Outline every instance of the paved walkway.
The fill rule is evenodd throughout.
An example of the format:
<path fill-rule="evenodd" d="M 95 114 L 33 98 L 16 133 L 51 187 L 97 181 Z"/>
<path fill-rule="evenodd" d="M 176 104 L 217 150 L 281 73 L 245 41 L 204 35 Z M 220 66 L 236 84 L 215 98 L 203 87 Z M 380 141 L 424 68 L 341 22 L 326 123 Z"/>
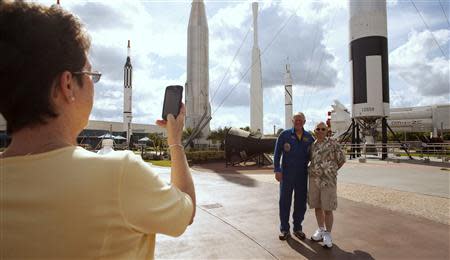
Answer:
<path fill-rule="evenodd" d="M 197 193 L 198 207 L 195 221 L 181 237 L 173 238 L 162 235 L 157 236 L 156 259 L 449 259 L 450 234 L 448 225 L 435 222 L 427 219 L 376 207 L 367 204 L 341 198 L 338 199 L 338 209 L 335 214 L 335 224 L 333 229 L 334 247 L 329 250 L 307 239 L 303 241 L 293 238 L 287 241 L 279 241 L 278 236 L 278 184 L 259 180 L 240 173 L 233 169 L 227 169 L 228 173 L 220 174 L 194 171 L 194 177 Z M 313 211 L 308 210 L 304 222 L 304 230 L 308 237 L 313 233 L 316 227 Z M 169 180 L 168 169 L 155 168 L 165 180 Z M 251 173 L 251 169 L 241 173 Z"/>
<path fill-rule="evenodd" d="M 450 198 L 450 171 L 448 171 L 449 164 L 447 162 L 447 167 L 425 165 L 421 164 L 409 163 L 405 159 L 403 163 L 396 163 L 377 160 L 370 160 L 366 163 L 360 163 L 356 160 L 346 162 L 340 173 L 338 180 L 344 182 L 356 183 L 393 189 L 441 197 Z"/>

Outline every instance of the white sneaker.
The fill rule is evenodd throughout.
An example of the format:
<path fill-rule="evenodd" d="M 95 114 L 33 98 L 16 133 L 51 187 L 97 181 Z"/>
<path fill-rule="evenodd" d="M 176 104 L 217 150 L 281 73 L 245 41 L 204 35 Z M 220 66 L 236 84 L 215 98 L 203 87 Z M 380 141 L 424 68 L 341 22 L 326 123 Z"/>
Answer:
<path fill-rule="evenodd" d="M 319 227 L 311 237 L 311 241 L 312 240 L 316 242 L 322 241 L 324 232 L 327 232 L 324 229 L 320 228 Z"/>
<path fill-rule="evenodd" d="M 332 242 L 332 238 L 330 232 L 326 232 L 326 230 L 323 234 L 323 241 L 324 247 L 331 248 L 333 246 Z"/>

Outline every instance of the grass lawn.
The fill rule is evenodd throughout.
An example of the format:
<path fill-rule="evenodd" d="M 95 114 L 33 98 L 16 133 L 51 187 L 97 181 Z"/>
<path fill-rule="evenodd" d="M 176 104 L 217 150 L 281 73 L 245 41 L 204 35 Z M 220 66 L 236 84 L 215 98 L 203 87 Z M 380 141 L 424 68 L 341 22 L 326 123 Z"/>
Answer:
<path fill-rule="evenodd" d="M 146 162 L 149 162 L 156 166 L 169 167 L 171 166 L 171 161 L 169 160 L 149 160 Z"/>
<path fill-rule="evenodd" d="M 448 154 L 442 153 L 435 153 L 437 154 L 429 153 L 420 153 L 414 152 L 416 153 L 410 153 L 411 156 L 415 156 L 419 157 L 423 155 L 425 157 L 431 157 L 444 156 L 448 156 Z M 409 156 L 405 153 L 395 153 L 401 156 Z"/>

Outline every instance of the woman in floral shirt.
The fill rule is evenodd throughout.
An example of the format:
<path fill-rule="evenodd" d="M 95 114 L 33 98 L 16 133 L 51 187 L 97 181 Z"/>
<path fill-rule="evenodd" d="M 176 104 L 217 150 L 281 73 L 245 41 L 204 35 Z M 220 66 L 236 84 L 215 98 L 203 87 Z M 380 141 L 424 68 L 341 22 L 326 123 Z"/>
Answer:
<path fill-rule="evenodd" d="M 345 156 L 337 142 L 327 137 L 328 129 L 324 122 L 320 122 L 315 129 L 316 140 L 311 146 L 310 152 L 311 154 L 311 162 L 308 169 L 309 177 L 308 203 L 310 208 L 314 208 L 317 221 L 319 227 L 311 238 L 314 241 L 323 241 L 325 247 L 331 248 L 332 244 L 331 231 L 333 223 L 333 212 L 337 207 L 337 171 L 342 167 L 345 162 Z"/>

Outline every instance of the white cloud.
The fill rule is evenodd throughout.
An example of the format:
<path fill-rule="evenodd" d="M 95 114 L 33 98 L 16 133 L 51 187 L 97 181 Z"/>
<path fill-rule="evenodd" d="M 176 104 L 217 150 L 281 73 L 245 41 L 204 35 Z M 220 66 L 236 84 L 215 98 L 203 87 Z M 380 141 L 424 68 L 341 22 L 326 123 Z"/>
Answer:
<path fill-rule="evenodd" d="M 391 52 L 389 57 L 391 73 L 395 76 L 399 77 L 412 88 L 417 90 L 418 94 L 422 96 L 441 96 L 443 95 L 448 97 L 450 89 L 449 82 L 449 58 L 443 57 L 433 37 L 433 34 L 438 43 L 448 51 L 448 45 L 450 34 L 450 30 L 439 30 L 432 32 L 428 31 L 418 32 L 413 31 L 409 36 L 407 42 Z"/>
<path fill-rule="evenodd" d="M 221 108 L 221 112 L 217 114 L 213 114 L 213 119 L 211 122 L 211 129 L 215 129 L 219 127 L 228 127 L 232 126 L 236 128 L 249 126 L 249 114 L 250 112 L 249 107 L 240 107 L 236 108 L 225 107 Z"/>
<path fill-rule="evenodd" d="M 123 67 L 126 56 L 126 41 L 130 38 L 132 46 L 133 82 L 133 122 L 152 123 L 160 117 L 165 85 L 177 84 L 184 85 L 186 78 L 186 53 L 187 29 L 191 1 L 129 1 L 123 0 L 107 1 L 97 0 L 93 1 L 62 1 L 62 7 L 76 13 L 86 23 L 92 39 L 92 61 L 94 68 L 100 68 L 105 75 L 96 87 L 94 107 L 91 119 L 122 121 L 123 85 Z M 268 45 L 281 25 L 294 13 L 289 23 L 278 36 L 262 58 L 264 94 L 264 124 L 266 133 L 273 133 L 273 125 L 284 127 L 284 90 L 282 84 L 286 57 L 289 56 L 294 82 L 294 111 L 303 111 L 307 116 L 306 129 L 312 129 L 315 123 L 326 119 L 326 114 L 335 98 L 348 105 L 350 101 L 350 92 L 348 52 L 348 0 L 343 0 L 276 0 L 259 2 L 259 33 L 261 50 Z M 440 56 L 429 32 L 423 31 L 425 27 L 419 16 L 408 1 L 387 0 L 390 58 L 390 82 L 391 106 L 431 105 L 437 103 L 448 103 L 448 60 Z M 220 89 L 212 102 L 213 116 L 211 128 L 227 126 L 243 127 L 249 125 L 249 72 L 217 111 L 218 105 L 240 80 L 250 63 L 252 42 L 252 24 L 251 1 L 207 1 L 206 6 L 209 28 L 210 98 L 215 93 L 237 50 L 248 32 L 247 38 Z M 448 52 L 449 30 L 438 30 L 447 26 L 439 9 L 434 10 L 432 4 L 415 1 L 444 50 Z M 54 4 L 54 0 L 40 1 L 47 5 Z M 323 55 L 322 66 L 318 67 Z"/>

